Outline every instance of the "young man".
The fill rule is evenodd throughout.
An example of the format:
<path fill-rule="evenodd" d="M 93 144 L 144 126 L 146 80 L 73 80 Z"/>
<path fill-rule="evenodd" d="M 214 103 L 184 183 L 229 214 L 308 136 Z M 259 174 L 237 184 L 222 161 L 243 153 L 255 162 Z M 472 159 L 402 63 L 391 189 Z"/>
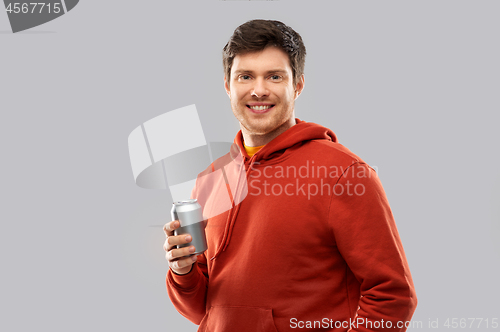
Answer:
<path fill-rule="evenodd" d="M 278 21 L 252 20 L 238 27 L 223 50 L 224 81 L 234 114 L 240 123 L 241 130 L 235 137 L 235 149 L 209 167 L 204 173 L 213 172 L 227 161 L 241 155 L 240 173 L 248 183 L 246 197 L 240 202 L 235 198 L 229 210 L 208 219 L 206 229 L 208 250 L 199 256 L 184 257 L 195 251 L 193 247 L 176 249 L 175 245 L 191 242 L 190 236 L 173 236 L 173 230 L 180 226 L 178 221 L 167 223 L 164 228 L 167 238 L 164 247 L 170 268 L 166 280 L 169 296 L 179 312 L 200 327 L 198 331 L 286 331 L 304 328 L 309 330 L 362 331 L 386 330 L 405 331 L 417 304 L 413 283 L 398 232 L 384 191 L 374 170 L 346 148 L 338 143 L 335 135 L 330 129 L 294 118 L 294 102 L 304 89 L 304 67 L 306 51 L 301 38 L 294 30 Z M 206 201 L 207 184 L 200 180 L 193 191 L 193 198 L 199 198 L 202 207 Z M 228 193 L 238 198 L 238 191 L 234 192 L 226 177 Z"/>

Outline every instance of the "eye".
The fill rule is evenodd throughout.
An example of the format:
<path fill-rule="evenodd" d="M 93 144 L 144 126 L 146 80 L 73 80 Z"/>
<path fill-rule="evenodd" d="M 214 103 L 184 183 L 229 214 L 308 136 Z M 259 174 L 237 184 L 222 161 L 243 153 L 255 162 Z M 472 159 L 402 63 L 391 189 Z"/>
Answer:
<path fill-rule="evenodd" d="M 270 76 L 271 80 L 278 81 L 276 80 L 281 80 L 282 77 L 278 75 L 274 75 Z"/>
<path fill-rule="evenodd" d="M 245 80 L 249 80 L 250 78 L 250 76 L 248 75 L 240 75 L 238 78 L 238 79 L 243 81 Z"/>

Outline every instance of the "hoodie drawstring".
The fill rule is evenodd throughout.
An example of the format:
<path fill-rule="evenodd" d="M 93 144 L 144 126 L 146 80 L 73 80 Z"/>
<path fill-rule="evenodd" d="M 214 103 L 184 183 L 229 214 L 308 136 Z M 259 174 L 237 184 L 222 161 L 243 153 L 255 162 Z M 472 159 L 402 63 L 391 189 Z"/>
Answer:
<path fill-rule="evenodd" d="M 215 260 L 219 256 L 221 252 L 225 251 L 229 243 L 234 225 L 241 203 L 240 197 L 243 190 L 243 185 L 241 190 L 239 191 L 241 174 L 245 164 L 243 161 L 238 173 L 238 178 L 236 183 L 235 192 L 234 196 L 232 195 L 228 181 L 226 176 L 226 184 L 229 196 L 231 200 L 232 206 L 228 214 L 228 218 L 227 218 L 223 237 L 221 243 L 214 256 L 209 260 Z M 249 174 L 252 167 L 255 162 L 256 158 L 256 154 L 250 158 L 248 170 L 245 176 L 246 183 L 248 183 Z M 235 202 L 239 202 L 236 206 Z"/>

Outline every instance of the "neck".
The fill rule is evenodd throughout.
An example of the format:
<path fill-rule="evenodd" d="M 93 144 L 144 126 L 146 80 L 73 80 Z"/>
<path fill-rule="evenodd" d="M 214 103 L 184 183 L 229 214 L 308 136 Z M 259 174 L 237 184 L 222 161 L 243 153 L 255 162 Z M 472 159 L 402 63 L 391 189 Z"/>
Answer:
<path fill-rule="evenodd" d="M 287 121 L 277 128 L 271 132 L 263 134 L 256 134 L 248 132 L 240 123 L 240 126 L 244 141 L 246 146 L 253 147 L 261 146 L 265 145 L 284 132 L 296 124 L 295 117 L 291 117 Z"/>

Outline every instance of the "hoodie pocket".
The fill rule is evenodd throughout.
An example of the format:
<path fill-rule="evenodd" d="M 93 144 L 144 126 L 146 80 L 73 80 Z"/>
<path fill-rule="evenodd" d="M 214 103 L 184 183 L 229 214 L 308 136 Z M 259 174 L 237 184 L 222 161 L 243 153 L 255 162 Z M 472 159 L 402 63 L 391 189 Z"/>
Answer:
<path fill-rule="evenodd" d="M 232 332 L 236 331 L 241 332 L 277 332 L 274 322 L 271 308 L 253 307 L 221 306 L 212 306 L 201 322 L 198 331 L 203 332 Z"/>

